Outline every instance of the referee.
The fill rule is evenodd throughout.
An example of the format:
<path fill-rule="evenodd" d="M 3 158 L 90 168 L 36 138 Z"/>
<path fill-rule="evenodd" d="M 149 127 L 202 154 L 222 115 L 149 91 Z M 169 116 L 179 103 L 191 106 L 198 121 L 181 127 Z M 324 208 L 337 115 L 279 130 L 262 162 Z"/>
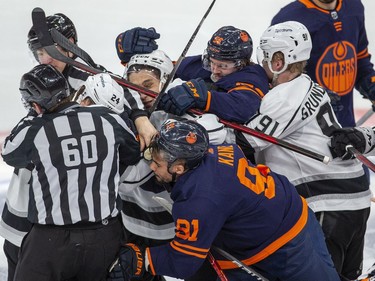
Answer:
<path fill-rule="evenodd" d="M 41 64 L 22 76 L 20 87 L 22 97 L 38 113 L 37 117 L 25 117 L 12 131 L 5 141 L 2 153 L 4 161 L 9 165 L 19 168 L 34 165 L 31 178 L 28 219 L 35 225 L 23 240 L 14 280 L 105 280 L 107 269 L 115 258 L 123 238 L 119 217 L 118 194 L 119 172 L 129 165 L 133 165 L 140 160 L 139 145 L 131 131 L 120 117 L 104 107 L 82 107 L 69 101 L 69 86 L 63 75 L 52 66 Z"/>

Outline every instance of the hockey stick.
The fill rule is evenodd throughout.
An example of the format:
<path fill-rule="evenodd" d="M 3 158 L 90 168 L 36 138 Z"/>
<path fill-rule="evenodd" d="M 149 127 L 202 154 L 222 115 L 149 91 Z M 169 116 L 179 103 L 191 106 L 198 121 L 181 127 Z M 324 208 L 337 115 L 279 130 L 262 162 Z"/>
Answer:
<path fill-rule="evenodd" d="M 53 41 L 64 49 L 67 50 L 75 55 L 80 58 L 89 65 L 97 69 L 101 69 L 103 71 L 107 71 L 100 65 L 95 63 L 94 61 L 89 54 L 82 49 L 77 46 L 79 45 L 74 44 L 62 34 L 54 28 L 52 28 L 50 32 L 52 37 Z"/>
<path fill-rule="evenodd" d="M 32 14 L 33 24 L 38 36 L 39 41 L 48 54 L 53 58 L 78 68 L 89 73 L 94 74 L 102 73 L 103 71 L 94 67 L 84 64 L 64 55 L 56 49 L 55 44 L 51 36 L 46 23 L 44 11 L 40 8 L 34 8 Z M 271 136 L 239 124 L 222 119 L 218 120 L 228 127 L 242 132 L 291 150 L 326 164 L 328 164 L 330 160 L 329 156 L 322 155 L 317 153 L 276 138 Z M 140 86 L 133 84 L 119 76 L 109 72 L 107 73 L 117 82 L 124 87 L 131 89 L 143 94 L 156 98 L 158 93 L 149 90 Z M 197 110 L 189 110 L 195 114 L 202 115 L 203 113 Z M 70 46 L 66 45 L 65 48 L 70 52 Z M 70 45 L 74 45 L 73 43 L 68 40 Z"/>
<path fill-rule="evenodd" d="M 272 136 L 239 124 L 232 122 L 219 118 L 219 122 L 220 122 L 228 127 L 261 139 L 271 143 L 275 144 L 303 155 L 319 161 L 327 165 L 330 161 L 330 156 L 323 155 L 293 144 Z M 196 113 L 196 111 L 193 112 Z"/>
<path fill-rule="evenodd" d="M 227 252 L 217 247 L 213 246 L 211 248 L 218 253 L 226 258 L 232 262 L 241 269 L 245 271 L 252 276 L 257 278 L 257 280 L 264 281 L 269 281 L 266 278 L 239 260 Z"/>
<path fill-rule="evenodd" d="M 353 155 L 366 166 L 371 170 L 374 172 L 375 172 L 375 164 L 372 162 L 366 157 L 351 145 L 347 145 L 346 148 L 347 151 Z"/>
<path fill-rule="evenodd" d="M 206 19 L 213 6 L 216 1 L 217 0 L 213 0 L 209 7 L 204 15 L 196 28 L 187 44 L 181 54 L 174 66 L 173 70 L 172 71 L 168 76 L 168 78 L 164 84 L 162 89 L 161 89 L 160 93 L 156 98 L 154 103 L 148 112 L 152 113 L 156 108 L 162 96 L 171 82 L 174 77 L 176 72 L 182 61 L 185 57 L 188 50 L 192 44 L 205 19 Z"/>
<path fill-rule="evenodd" d="M 210 252 L 208 252 L 207 258 L 211 265 L 214 269 L 218 276 L 221 281 L 229 281 L 220 267 L 216 260 Z M 172 214 L 172 204 L 169 202 L 164 198 L 157 196 L 152 196 L 152 199 L 159 203 L 168 213 Z"/>

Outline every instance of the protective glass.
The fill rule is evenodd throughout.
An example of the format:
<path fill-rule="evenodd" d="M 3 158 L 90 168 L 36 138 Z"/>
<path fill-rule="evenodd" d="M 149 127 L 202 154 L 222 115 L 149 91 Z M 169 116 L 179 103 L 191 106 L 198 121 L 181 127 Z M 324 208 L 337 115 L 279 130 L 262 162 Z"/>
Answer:
<path fill-rule="evenodd" d="M 217 63 L 213 62 L 210 58 L 208 61 L 209 62 L 209 66 L 212 67 L 216 67 L 218 69 L 223 70 L 227 70 L 232 69 L 238 66 L 238 64 L 237 62 L 229 63 L 221 63 L 223 62 Z"/>

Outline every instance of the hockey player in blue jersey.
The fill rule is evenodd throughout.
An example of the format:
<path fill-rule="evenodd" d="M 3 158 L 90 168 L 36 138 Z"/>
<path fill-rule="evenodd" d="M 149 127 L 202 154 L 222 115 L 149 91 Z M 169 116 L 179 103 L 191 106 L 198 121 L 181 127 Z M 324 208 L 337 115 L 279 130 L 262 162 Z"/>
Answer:
<path fill-rule="evenodd" d="M 249 120 L 256 112 L 259 107 L 262 98 L 268 91 L 268 78 L 262 67 L 250 61 L 253 50 L 253 43 L 249 34 L 244 30 L 231 26 L 224 26 L 217 30 L 209 40 L 204 54 L 184 58 L 177 70 L 175 77 L 188 82 L 168 90 L 161 99 L 158 108 L 177 115 L 181 115 L 191 108 L 197 108 L 214 114 L 221 118 L 231 121 L 243 123 Z M 146 52 L 158 46 L 153 41 L 157 36 L 148 29 L 135 28 L 127 31 L 118 36 L 116 42 L 116 51 L 123 64 L 130 60 L 128 52 L 120 52 L 130 46 L 139 45 L 139 41 L 149 37 L 149 41 L 143 42 L 149 47 L 142 51 Z M 143 36 L 134 36 L 134 29 L 144 31 Z"/>
<path fill-rule="evenodd" d="M 189 57 L 184 59 L 176 72 L 176 76 L 188 82 L 171 89 L 162 97 L 159 104 L 159 108 L 171 113 L 180 115 L 190 108 L 197 108 L 215 114 L 219 117 L 227 120 L 242 123 L 246 122 L 255 114 L 259 107 L 262 98 L 268 91 L 268 82 L 264 70 L 258 65 L 250 61 L 253 49 L 253 43 L 249 34 L 244 30 L 231 26 L 224 26 L 217 30 L 212 36 L 208 42 L 207 47 L 203 55 Z"/>
<path fill-rule="evenodd" d="M 360 0 L 297 0 L 283 7 L 275 16 L 272 20 L 271 25 L 282 22 L 291 20 L 303 23 L 309 31 L 311 36 L 313 45 L 310 59 L 308 61 L 306 69 L 308 75 L 316 82 L 325 88 L 338 94 L 340 100 L 333 103 L 336 115 L 340 124 L 344 127 L 351 127 L 355 126 L 355 122 L 353 106 L 353 91 L 355 87 L 366 98 L 372 101 L 375 101 L 375 72 L 372 64 L 370 60 L 371 56 L 368 52 L 368 41 L 365 26 L 364 7 Z"/>
<path fill-rule="evenodd" d="M 209 146 L 207 133 L 203 127 L 194 121 L 182 121 L 168 120 L 162 127 L 158 135 L 145 153 L 145 157 L 150 161 L 150 166 L 159 182 L 171 191 L 171 197 L 174 201 L 172 212 L 176 227 L 175 238 L 169 244 L 144 249 L 133 244 L 127 244 L 122 248 L 119 262 L 113 266 L 116 273 L 121 267 L 125 280 L 135 277 L 142 277 L 146 274 L 160 274 L 180 278 L 185 278 L 193 275 L 203 262 L 213 245 L 223 249 L 253 268 L 270 280 L 299 280 L 310 281 L 323 280 L 327 281 L 339 279 L 325 245 L 322 231 L 314 215 L 308 207 L 304 199 L 298 195 L 293 185 L 283 176 L 273 173 L 264 165 L 257 166 L 251 165 L 237 145 Z M 229 280 L 256 280 L 246 272 L 237 268 L 235 264 L 216 255 L 217 260 Z"/>

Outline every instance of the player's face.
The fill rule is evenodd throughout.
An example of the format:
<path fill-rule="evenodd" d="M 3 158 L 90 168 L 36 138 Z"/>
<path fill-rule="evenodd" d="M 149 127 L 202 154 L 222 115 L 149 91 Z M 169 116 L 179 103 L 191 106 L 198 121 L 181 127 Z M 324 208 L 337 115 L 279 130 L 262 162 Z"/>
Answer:
<path fill-rule="evenodd" d="M 234 62 L 230 61 L 220 61 L 216 59 L 212 58 L 209 58 L 210 67 L 212 74 L 212 76 L 213 80 L 217 81 L 223 77 L 232 73 L 236 71 L 237 69 Z"/>
<path fill-rule="evenodd" d="M 163 183 L 168 183 L 172 182 L 172 175 L 169 171 L 168 166 L 168 162 L 161 157 L 163 156 L 159 153 L 152 153 L 152 158 L 149 165 L 151 170 L 153 171 L 158 182 Z"/>
<path fill-rule="evenodd" d="M 40 64 L 47 64 L 51 65 L 57 69 L 58 71 L 62 73 L 66 65 L 66 63 L 59 61 L 53 58 L 46 52 L 44 48 L 41 48 L 36 51 L 37 56 Z M 58 46 L 55 47 L 63 54 L 67 56 L 68 56 L 68 53 Z"/>
<path fill-rule="evenodd" d="M 147 70 L 141 70 L 136 72 L 128 73 L 128 80 L 132 83 L 138 85 L 155 92 L 158 93 L 160 92 L 160 80 L 156 75 L 155 73 Z M 147 95 L 143 94 L 140 93 L 140 97 L 146 109 L 151 108 L 153 104 L 155 99 Z"/>

